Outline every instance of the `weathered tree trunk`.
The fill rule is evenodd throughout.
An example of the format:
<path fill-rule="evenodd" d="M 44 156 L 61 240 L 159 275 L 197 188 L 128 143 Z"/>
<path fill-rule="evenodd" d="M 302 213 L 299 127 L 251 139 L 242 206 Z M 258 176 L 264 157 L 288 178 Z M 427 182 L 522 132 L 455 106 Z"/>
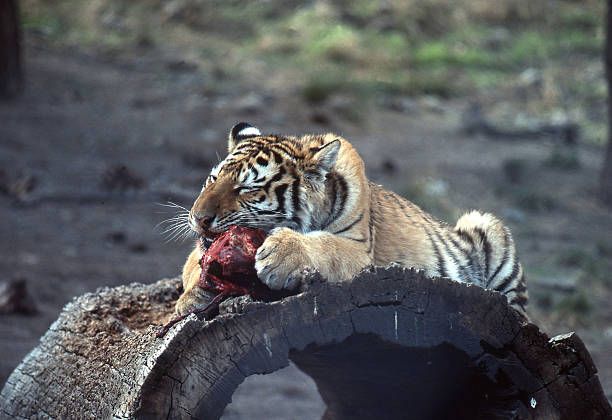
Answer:
<path fill-rule="evenodd" d="M 149 286 L 133 284 L 82 296 L 68 305 L 40 342 L 11 375 L 0 395 L 0 416 L 22 418 L 161 418 L 219 418 L 237 386 L 250 374 L 274 372 L 292 361 L 315 380 L 327 408 L 324 419 L 386 418 L 430 418 L 603 419 L 612 416 L 612 409 L 604 396 L 592 360 L 579 338 L 572 333 L 550 339 L 508 305 L 504 296 L 480 288 L 443 279 L 432 279 L 398 266 L 366 270 L 349 283 L 329 284 L 313 274 L 300 294 L 272 303 L 253 302 L 245 296 L 222 303 L 217 317 L 207 322 L 192 315 L 173 327 L 164 338 L 156 338 L 157 326 L 168 320 L 179 289 L 179 279 L 161 281 Z"/>
<path fill-rule="evenodd" d="M 23 83 L 20 55 L 20 42 L 19 19 L 17 0 L 2 0 L 0 3 L 0 98 L 9 98 L 14 96 L 21 91 Z"/>

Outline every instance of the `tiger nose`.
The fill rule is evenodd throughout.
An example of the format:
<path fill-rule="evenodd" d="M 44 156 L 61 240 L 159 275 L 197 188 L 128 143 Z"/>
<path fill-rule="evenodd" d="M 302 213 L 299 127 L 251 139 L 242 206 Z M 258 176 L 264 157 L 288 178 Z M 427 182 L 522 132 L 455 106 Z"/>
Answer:
<path fill-rule="evenodd" d="M 211 225 L 214 218 L 214 216 L 200 216 L 194 215 L 195 218 L 197 223 L 202 229 L 207 230 L 210 226 Z"/>

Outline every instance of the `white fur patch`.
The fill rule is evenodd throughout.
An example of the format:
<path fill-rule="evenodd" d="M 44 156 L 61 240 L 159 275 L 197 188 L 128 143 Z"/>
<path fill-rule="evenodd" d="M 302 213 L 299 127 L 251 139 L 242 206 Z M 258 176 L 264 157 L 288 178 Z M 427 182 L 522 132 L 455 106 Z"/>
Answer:
<path fill-rule="evenodd" d="M 329 233 L 330 232 L 317 230 L 318 231 L 311 231 L 306 233 L 307 236 L 309 236 L 317 238 L 329 234 Z"/>
<path fill-rule="evenodd" d="M 253 136 L 260 136 L 261 132 L 255 127 L 251 126 L 249 126 L 240 131 L 237 135 L 237 137 L 242 137 L 242 136 L 246 137 Z"/>

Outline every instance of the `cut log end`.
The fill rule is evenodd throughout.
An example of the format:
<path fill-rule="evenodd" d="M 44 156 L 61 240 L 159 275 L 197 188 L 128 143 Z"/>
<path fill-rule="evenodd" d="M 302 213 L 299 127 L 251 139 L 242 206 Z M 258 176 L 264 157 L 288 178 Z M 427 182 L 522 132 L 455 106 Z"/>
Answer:
<path fill-rule="evenodd" d="M 150 286 L 130 285 L 86 295 L 69 304 L 38 346 L 12 374 L 1 394 L 0 414 L 27 417 L 42 411 L 58 419 L 69 413 L 84 418 L 116 417 L 121 418 L 219 418 L 236 388 L 248 375 L 274 372 L 292 361 L 314 379 L 327 408 L 325 418 L 424 418 L 610 418 L 612 412 L 599 383 L 593 361 L 575 333 L 550 339 L 509 305 L 498 293 L 444 279 L 431 279 L 413 271 L 395 266 L 367 269 L 350 282 L 331 284 L 314 275 L 300 294 L 269 303 L 257 302 L 246 296 L 223 302 L 215 319 L 207 322 L 193 315 L 178 323 L 161 339 L 154 335 L 171 316 L 172 302 L 178 297 L 179 280 L 164 280 Z"/>

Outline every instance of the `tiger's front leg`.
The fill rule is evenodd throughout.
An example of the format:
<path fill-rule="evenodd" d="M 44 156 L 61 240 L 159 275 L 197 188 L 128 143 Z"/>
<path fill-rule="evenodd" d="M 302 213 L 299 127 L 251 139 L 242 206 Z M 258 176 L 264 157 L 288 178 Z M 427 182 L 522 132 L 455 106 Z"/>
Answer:
<path fill-rule="evenodd" d="M 203 253 L 197 248 L 200 248 L 197 244 L 190 254 L 183 268 L 182 278 L 183 288 L 183 293 L 179 298 L 175 306 L 175 313 L 178 315 L 183 315 L 201 306 L 210 299 L 209 295 L 200 287 L 198 285 L 202 269 L 199 263 Z"/>
<path fill-rule="evenodd" d="M 313 268 L 318 269 L 322 276 L 332 282 L 350 279 L 364 267 L 372 262 L 366 251 L 364 243 L 359 242 L 321 231 L 302 234 L 288 228 L 282 227 L 273 230 L 258 250 L 255 259 L 255 268 L 260 279 L 269 287 L 276 290 L 294 290 L 299 286 L 305 275 L 304 268 Z"/>

